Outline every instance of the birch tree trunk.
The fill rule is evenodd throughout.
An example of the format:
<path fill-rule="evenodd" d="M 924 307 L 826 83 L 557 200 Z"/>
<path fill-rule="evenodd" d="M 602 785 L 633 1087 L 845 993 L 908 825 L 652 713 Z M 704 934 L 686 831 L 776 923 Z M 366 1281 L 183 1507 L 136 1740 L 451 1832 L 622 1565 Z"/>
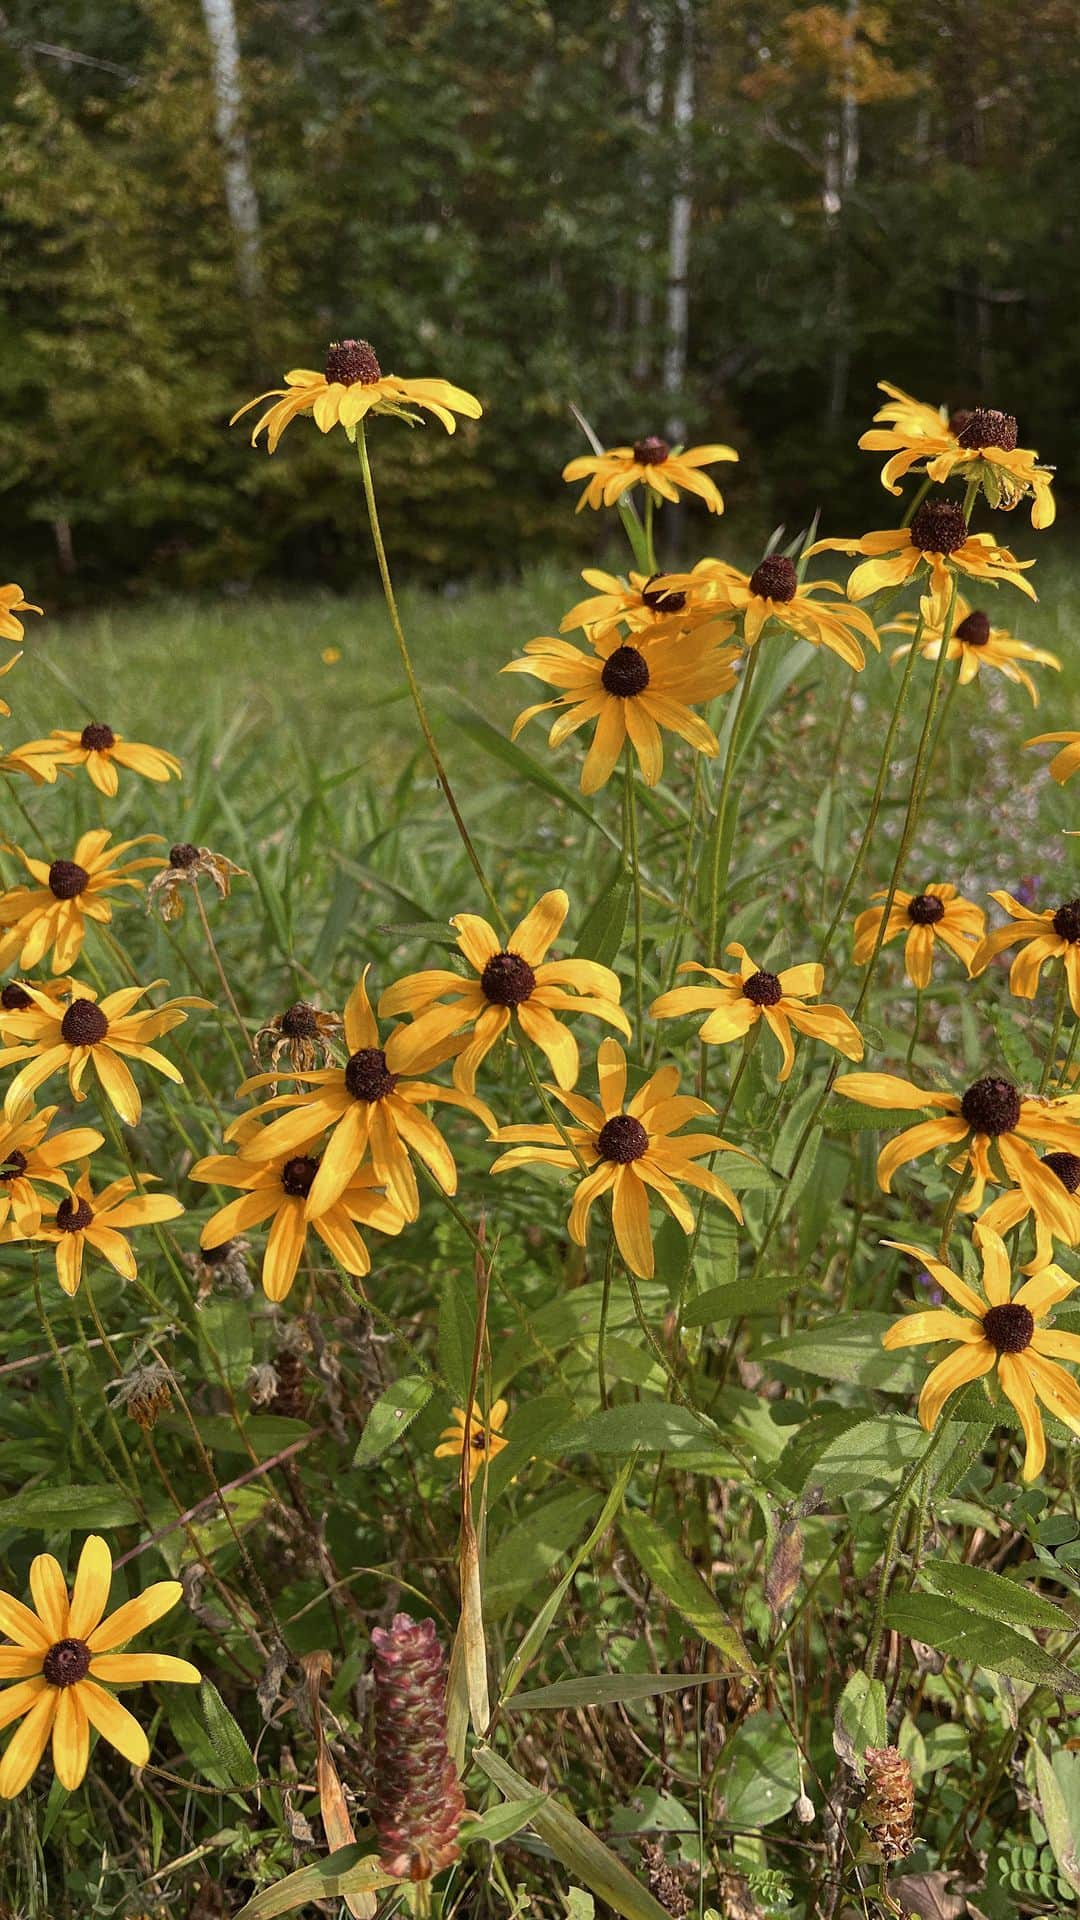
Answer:
<path fill-rule="evenodd" d="M 262 285 L 259 211 L 243 124 L 239 45 L 233 0 L 201 0 L 210 49 L 215 108 L 215 125 L 223 154 L 223 181 L 228 214 L 235 237 L 239 282 L 246 297 L 256 296 Z"/>
<path fill-rule="evenodd" d="M 635 301 L 634 323 L 636 343 L 633 370 L 635 379 L 644 385 L 650 374 L 653 314 L 652 256 L 657 242 L 656 229 L 652 223 L 654 178 L 650 167 L 643 166 L 640 178 L 640 201 L 643 211 L 643 223 L 639 231 L 637 244 L 640 256 L 640 270 Z M 650 129 L 658 129 L 663 106 L 666 29 L 663 19 L 654 11 L 649 22 L 646 45 L 646 66 L 643 107 L 646 124 Z"/>
<path fill-rule="evenodd" d="M 847 202 L 857 183 L 860 157 L 860 129 L 854 77 L 854 55 L 860 0 L 848 0 L 845 25 L 846 56 L 838 121 L 826 139 L 824 202 L 828 224 L 833 228 L 834 259 L 832 301 L 836 332 L 831 358 L 828 403 L 830 424 L 838 421 L 846 409 L 851 355 L 851 325 L 849 271 L 844 224 Z"/>
<path fill-rule="evenodd" d="M 669 213 L 667 298 L 666 303 L 666 342 L 663 372 L 663 390 L 668 407 L 667 436 L 673 443 L 685 440 L 686 424 L 681 415 L 680 399 L 685 386 L 688 344 L 689 276 L 692 219 L 690 133 L 694 102 L 694 24 L 691 0 L 678 0 L 680 42 L 672 108 L 672 144 L 677 157 L 677 176 Z"/>

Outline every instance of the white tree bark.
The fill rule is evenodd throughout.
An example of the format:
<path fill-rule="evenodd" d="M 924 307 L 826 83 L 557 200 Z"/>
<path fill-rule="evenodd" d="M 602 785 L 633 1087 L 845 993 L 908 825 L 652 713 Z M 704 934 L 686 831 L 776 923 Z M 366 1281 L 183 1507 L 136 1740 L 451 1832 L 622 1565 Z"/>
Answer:
<path fill-rule="evenodd" d="M 850 367 L 850 296 L 848 262 L 844 235 L 840 223 L 847 200 L 857 184 L 860 159 L 860 131 L 854 72 L 854 55 L 860 0 L 848 0 L 846 11 L 846 59 L 838 121 L 826 139 L 824 202 L 827 223 L 835 229 L 832 305 L 838 332 L 831 358 L 828 406 L 830 421 L 837 421 L 846 408 Z"/>
<path fill-rule="evenodd" d="M 667 436 L 673 443 L 685 440 L 686 426 L 678 402 L 685 385 L 688 352 L 689 276 L 691 241 L 692 202 L 690 186 L 689 130 L 694 108 L 694 49 L 692 0 L 677 0 L 681 35 L 672 106 L 672 143 L 678 158 L 677 181 L 669 211 L 667 296 L 666 301 L 666 342 L 663 371 L 663 392 L 668 403 Z"/>
<path fill-rule="evenodd" d="M 637 244 L 641 258 L 641 269 L 635 303 L 634 318 L 636 343 L 633 372 L 636 380 L 641 384 L 647 380 L 650 372 L 653 296 L 651 259 L 656 242 L 655 232 L 647 219 L 639 231 Z M 642 105 L 646 122 L 651 129 L 658 129 L 663 108 L 666 29 L 663 19 L 654 12 L 649 22 L 646 46 L 646 74 Z M 651 168 L 643 166 L 640 180 L 640 203 L 647 217 L 652 213 L 653 179 Z"/>
<path fill-rule="evenodd" d="M 262 280 L 260 256 L 260 216 L 242 115 L 243 106 L 238 35 L 233 0 L 202 0 L 202 9 L 209 42 L 215 106 L 215 127 L 222 147 L 225 200 L 235 238 L 239 279 L 244 293 L 250 298 L 259 292 Z"/>

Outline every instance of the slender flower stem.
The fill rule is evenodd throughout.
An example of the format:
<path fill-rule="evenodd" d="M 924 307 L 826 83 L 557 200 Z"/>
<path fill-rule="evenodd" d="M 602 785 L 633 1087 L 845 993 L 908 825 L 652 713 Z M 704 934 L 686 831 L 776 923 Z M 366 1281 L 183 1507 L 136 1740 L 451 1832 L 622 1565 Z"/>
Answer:
<path fill-rule="evenodd" d="M 865 1665 L 866 1674 L 872 1679 L 876 1674 L 884 1632 L 884 1619 L 892 1573 L 896 1558 L 900 1533 L 906 1509 L 907 1498 L 915 1482 L 928 1466 L 948 1429 L 948 1419 L 942 1415 L 936 1426 L 927 1446 L 917 1460 L 913 1462 L 902 1480 L 895 1499 L 892 1519 L 885 1547 Z"/>
<path fill-rule="evenodd" d="M 939 1241 L 938 1258 L 946 1263 L 948 1259 L 949 1243 L 963 1187 L 970 1171 L 968 1159 L 965 1154 L 963 1163 L 956 1177 L 948 1202 Z"/>
<path fill-rule="evenodd" d="M 711 856 L 708 940 L 707 948 L 708 964 L 715 966 L 719 962 L 718 937 L 720 902 L 730 862 L 730 843 L 725 861 L 724 850 L 728 810 L 748 704 L 749 692 L 762 642 L 760 638 L 749 653 L 744 671 L 728 744 L 713 830 Z"/>
<path fill-rule="evenodd" d="M 921 1023 L 923 992 L 922 988 L 916 987 L 914 1010 L 908 1047 L 905 1059 L 905 1072 L 910 1073 L 916 1046 L 918 1042 Z"/>
<path fill-rule="evenodd" d="M 191 885 L 196 908 L 209 954 L 216 971 L 228 1005 L 243 1038 L 245 1047 L 258 1066 L 258 1058 L 251 1034 L 238 1007 L 212 932 L 197 880 Z M 242 1074 L 246 1071 L 244 1062 L 233 1048 L 234 1056 L 238 1069 Z"/>
<path fill-rule="evenodd" d="M 609 1233 L 604 1266 L 597 1346 L 597 1370 L 600 1405 L 602 1409 L 607 1409 L 609 1402 L 606 1374 L 606 1337 L 616 1246 L 613 1225 L 609 1225 Z"/>
<path fill-rule="evenodd" d="M 1067 971 L 1062 964 L 1056 996 L 1054 1012 L 1049 1042 L 1043 1065 L 1038 1091 L 1040 1095 L 1046 1092 L 1052 1075 L 1059 1044 L 1064 1017 L 1069 984 Z"/>
<path fill-rule="evenodd" d="M 507 923 L 485 875 L 456 799 L 428 718 L 420 687 L 412 663 L 398 609 L 380 526 L 364 422 L 357 425 L 356 440 L 371 533 L 387 610 L 419 726 L 440 786 L 467 855 L 499 927 L 505 934 Z"/>
<path fill-rule="evenodd" d="M 643 1058 L 644 1008 L 642 906 L 642 891 L 633 753 L 628 739 L 626 744 L 624 802 L 625 836 L 625 858 L 631 874 L 634 910 L 635 1006 L 636 1043 L 635 1058 Z"/>

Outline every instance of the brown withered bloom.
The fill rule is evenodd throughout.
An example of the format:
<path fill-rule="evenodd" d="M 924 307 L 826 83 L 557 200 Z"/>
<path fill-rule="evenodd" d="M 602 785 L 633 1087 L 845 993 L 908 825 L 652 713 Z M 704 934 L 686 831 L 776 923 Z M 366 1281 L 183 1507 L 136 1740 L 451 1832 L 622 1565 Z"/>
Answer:
<path fill-rule="evenodd" d="M 182 1258 L 197 1285 L 196 1308 L 202 1307 L 215 1290 L 226 1288 L 243 1295 L 250 1295 L 255 1291 L 248 1267 L 247 1257 L 251 1242 L 239 1235 L 212 1248 L 197 1248 L 183 1253 Z"/>
<path fill-rule="evenodd" d="M 662 1843 L 644 1840 L 640 1844 L 642 1859 L 646 1872 L 649 1890 L 662 1908 L 677 1920 L 683 1920 L 695 1904 L 687 1890 L 687 1882 L 692 1876 L 692 1869 L 673 1864 L 666 1858 Z"/>
<path fill-rule="evenodd" d="M 182 889 L 185 884 L 195 886 L 202 875 L 211 879 L 221 899 L 229 896 L 232 877 L 246 875 L 246 871 L 225 856 L 204 846 L 197 846 L 192 843 L 177 843 L 170 848 L 167 864 L 147 887 L 147 913 L 157 907 L 164 922 L 171 922 L 183 917 Z"/>
<path fill-rule="evenodd" d="M 405 1613 L 396 1613 L 388 1629 L 374 1629 L 374 1745 L 370 1810 L 377 1837 L 380 1861 L 387 1872 L 414 1881 L 425 1881 L 460 1857 L 457 1837 L 465 1809 L 463 1792 L 448 1748 L 445 1700 L 446 1662 L 433 1619 L 417 1622 Z"/>
<path fill-rule="evenodd" d="M 169 1368 L 159 1361 L 136 1363 L 106 1389 L 114 1396 L 116 1405 L 122 1406 L 134 1423 L 145 1432 L 152 1430 L 158 1418 L 171 1407 L 173 1376 Z"/>
<path fill-rule="evenodd" d="M 866 1794 L 862 1810 L 862 1820 L 868 1837 L 882 1862 L 887 1864 L 907 1856 L 914 1850 L 914 1787 L 909 1763 L 894 1745 L 881 1748 L 867 1748 L 864 1757 L 866 1772 Z"/>
<path fill-rule="evenodd" d="M 256 1054 L 262 1057 L 265 1050 L 271 1068 L 276 1068 L 286 1058 L 295 1072 L 306 1073 L 330 1065 L 333 1059 L 333 1042 L 344 1026 L 341 1015 L 322 1011 L 302 1000 L 292 1004 L 257 1031 L 253 1044 Z"/>

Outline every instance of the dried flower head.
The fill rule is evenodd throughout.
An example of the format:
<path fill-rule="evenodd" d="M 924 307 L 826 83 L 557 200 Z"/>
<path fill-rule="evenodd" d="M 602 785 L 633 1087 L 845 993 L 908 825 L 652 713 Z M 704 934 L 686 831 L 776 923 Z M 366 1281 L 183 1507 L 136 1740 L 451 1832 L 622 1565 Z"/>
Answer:
<path fill-rule="evenodd" d="M 272 1068 L 278 1067 L 283 1059 L 287 1059 L 294 1071 L 302 1073 L 328 1066 L 333 1058 L 333 1042 L 342 1030 L 343 1022 L 339 1014 L 324 1012 L 302 1000 L 293 1003 L 257 1031 L 253 1043 L 256 1053 L 261 1056 L 264 1048 Z"/>
<path fill-rule="evenodd" d="M 182 1260 L 197 1284 L 196 1307 L 202 1307 L 214 1291 L 225 1288 L 249 1297 L 254 1291 L 254 1284 L 250 1275 L 247 1258 L 251 1243 L 245 1237 L 237 1236 L 213 1248 L 200 1248 L 182 1253 Z"/>
<path fill-rule="evenodd" d="M 182 888 L 186 883 L 196 887 L 200 876 L 209 876 L 221 898 L 229 897 L 232 877 L 246 875 L 246 871 L 225 856 L 205 846 L 197 846 L 192 843 L 177 843 L 170 848 L 167 864 L 149 885 L 147 891 L 147 912 L 157 906 L 165 923 L 179 919 L 183 913 Z"/>
<path fill-rule="evenodd" d="M 887 1863 L 906 1857 L 914 1849 L 914 1788 L 909 1763 L 894 1745 L 881 1748 L 868 1748 L 865 1753 L 866 1793 L 862 1811 L 863 1822 L 869 1839 L 883 1862 Z"/>
<path fill-rule="evenodd" d="M 426 1880 L 458 1858 L 457 1836 L 466 1805 L 454 1763 L 448 1751 L 445 1700 L 446 1662 L 433 1619 L 417 1622 L 405 1613 L 397 1613 L 388 1629 L 374 1629 L 374 1746 L 372 1776 L 371 1815 L 378 1839 L 380 1859 L 387 1872 L 416 1881 Z"/>
<path fill-rule="evenodd" d="M 169 1368 L 159 1361 L 133 1364 L 121 1378 L 111 1383 L 107 1390 L 113 1394 L 116 1404 L 123 1407 L 135 1424 L 145 1431 L 151 1431 L 159 1417 L 172 1406 L 172 1387 L 173 1376 Z"/>

